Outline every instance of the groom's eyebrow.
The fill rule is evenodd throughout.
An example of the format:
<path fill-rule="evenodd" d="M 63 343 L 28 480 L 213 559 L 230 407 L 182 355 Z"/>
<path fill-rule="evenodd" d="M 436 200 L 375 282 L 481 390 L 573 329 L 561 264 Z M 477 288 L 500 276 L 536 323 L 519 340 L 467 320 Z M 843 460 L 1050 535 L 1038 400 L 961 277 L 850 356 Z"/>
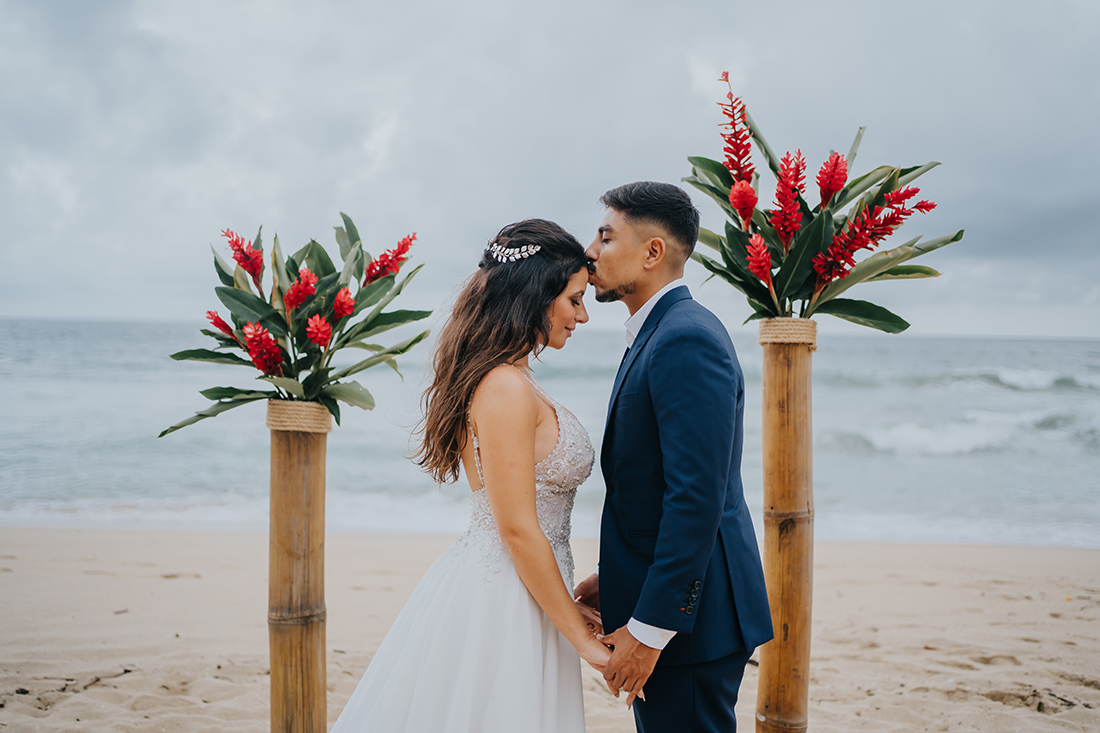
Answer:
<path fill-rule="evenodd" d="M 613 231 L 613 227 L 610 225 L 601 225 L 598 229 L 598 233 L 602 234 Z"/>

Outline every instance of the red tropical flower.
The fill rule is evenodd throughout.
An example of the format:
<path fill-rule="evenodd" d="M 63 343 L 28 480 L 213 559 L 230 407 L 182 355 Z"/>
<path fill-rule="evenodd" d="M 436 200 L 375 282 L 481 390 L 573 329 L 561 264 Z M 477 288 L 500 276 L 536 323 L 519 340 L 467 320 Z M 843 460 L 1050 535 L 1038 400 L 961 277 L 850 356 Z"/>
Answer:
<path fill-rule="evenodd" d="M 833 196 L 844 188 L 847 178 L 847 163 L 843 155 L 834 152 L 823 164 L 817 176 L 816 180 L 819 187 L 821 198 L 821 208 L 825 208 Z"/>
<path fill-rule="evenodd" d="M 770 288 L 772 284 L 771 275 L 771 255 L 763 238 L 758 234 L 754 234 L 750 237 L 747 249 L 748 259 L 748 269 Z"/>
<path fill-rule="evenodd" d="M 742 181 L 751 183 L 754 171 L 751 159 L 751 132 L 745 121 L 745 110 L 742 100 L 734 97 L 730 86 L 726 103 L 718 102 L 727 121 L 718 125 L 725 130 L 720 133 L 725 143 L 723 150 L 726 157 L 724 165 L 733 177 L 735 182 Z M 718 79 L 729 86 L 728 72 L 723 72 Z"/>
<path fill-rule="evenodd" d="M 334 300 L 334 318 L 338 320 L 353 313 L 356 305 L 355 299 L 351 296 L 349 288 L 345 287 L 338 292 Z"/>
<path fill-rule="evenodd" d="M 416 232 L 405 237 L 393 248 L 385 252 L 368 265 L 365 272 L 363 287 L 379 279 L 398 272 L 401 264 L 407 259 L 408 250 L 416 239 Z"/>
<path fill-rule="evenodd" d="M 216 311 L 207 311 L 206 316 L 209 322 L 216 328 L 235 340 L 239 344 L 244 347 L 240 340 L 229 326 L 220 316 Z"/>
<path fill-rule="evenodd" d="M 813 260 L 813 265 L 823 283 L 844 277 L 855 263 L 854 254 L 863 249 L 872 249 L 899 227 L 915 212 L 927 213 L 935 208 L 935 203 L 930 201 L 920 201 L 911 208 L 906 208 L 905 203 L 919 192 L 919 188 L 910 187 L 889 192 L 884 195 L 885 206 L 866 207 L 855 217 L 841 233 L 834 235 L 832 243 L 826 252 L 818 254 Z"/>
<path fill-rule="evenodd" d="M 264 264 L 262 251 L 254 249 L 250 241 L 246 242 L 244 238 L 227 228 L 221 234 L 226 237 L 234 259 L 251 277 L 258 290 L 261 290 L 261 278 Z"/>
<path fill-rule="evenodd" d="M 318 281 L 317 276 L 312 273 L 308 268 L 304 267 L 300 269 L 298 278 L 288 289 L 284 296 L 284 304 L 288 312 L 299 306 L 311 295 L 315 293 L 315 286 Z"/>
<path fill-rule="evenodd" d="M 731 205 L 741 218 L 744 232 L 749 233 L 753 210 L 758 202 L 758 198 L 750 183 L 744 181 L 737 181 L 731 189 L 729 199 Z"/>
<path fill-rule="evenodd" d="M 306 332 L 308 337 L 312 342 L 321 346 L 326 346 L 331 338 L 332 330 L 331 326 L 325 318 L 318 314 L 308 318 Z"/>
<path fill-rule="evenodd" d="M 243 329 L 250 357 L 257 368 L 267 375 L 281 375 L 282 353 L 278 345 L 268 330 L 257 323 L 248 322 Z"/>
<path fill-rule="evenodd" d="M 776 208 L 769 220 L 783 244 L 786 252 L 795 234 L 801 226 L 802 214 L 798 198 L 799 194 L 805 191 L 804 182 L 806 163 L 799 149 L 792 158 L 789 151 L 781 160 L 776 191 Z"/>

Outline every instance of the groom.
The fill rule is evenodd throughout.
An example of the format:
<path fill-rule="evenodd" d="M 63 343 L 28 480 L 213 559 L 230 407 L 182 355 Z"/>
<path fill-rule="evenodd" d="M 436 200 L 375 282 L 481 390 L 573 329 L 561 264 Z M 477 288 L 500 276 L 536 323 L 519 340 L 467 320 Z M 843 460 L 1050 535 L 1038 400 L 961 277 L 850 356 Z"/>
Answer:
<path fill-rule="evenodd" d="M 756 537 L 743 494 L 740 471 L 743 436 L 744 380 L 732 343 L 719 319 L 693 300 L 681 276 L 698 237 L 699 213 L 681 188 L 664 183 L 638 182 L 611 189 L 600 200 L 608 209 L 587 252 L 597 302 L 623 301 L 630 313 L 625 329 L 628 347 L 612 389 L 600 463 L 607 489 L 601 526 L 600 571 L 576 586 L 578 602 L 599 611 L 613 654 L 603 676 L 613 690 L 646 695 L 633 704 L 638 732 L 735 731 L 734 707 L 745 666 L 755 647 L 772 638 L 772 625 Z"/>

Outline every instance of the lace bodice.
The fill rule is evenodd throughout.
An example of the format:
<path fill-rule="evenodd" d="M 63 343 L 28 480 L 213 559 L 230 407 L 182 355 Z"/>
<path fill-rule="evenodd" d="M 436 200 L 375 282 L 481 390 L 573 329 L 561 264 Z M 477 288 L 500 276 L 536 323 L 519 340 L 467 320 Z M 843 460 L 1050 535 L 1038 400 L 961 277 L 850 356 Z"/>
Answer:
<path fill-rule="evenodd" d="M 535 466 L 535 496 L 537 517 L 541 528 L 549 541 L 568 587 L 573 588 L 573 561 L 570 544 L 572 510 L 577 489 L 590 475 L 594 462 L 595 454 L 587 433 L 576 417 L 547 394 L 525 371 L 521 369 L 534 389 L 549 402 L 556 414 L 558 426 L 558 440 L 550 454 Z M 458 544 L 479 547 L 485 552 L 484 558 L 487 568 L 496 571 L 506 556 L 506 550 L 499 535 L 484 485 L 478 439 L 470 421 L 469 433 L 474 447 L 474 459 L 481 488 L 472 493 L 470 525 Z"/>

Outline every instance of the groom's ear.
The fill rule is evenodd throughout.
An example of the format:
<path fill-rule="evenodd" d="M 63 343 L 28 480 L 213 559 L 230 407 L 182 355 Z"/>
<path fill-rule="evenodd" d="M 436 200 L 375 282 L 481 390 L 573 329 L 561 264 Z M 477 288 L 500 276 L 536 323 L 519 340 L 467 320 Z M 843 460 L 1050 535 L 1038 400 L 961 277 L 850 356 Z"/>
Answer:
<path fill-rule="evenodd" d="M 665 260 L 668 254 L 666 240 L 662 237 L 653 237 L 645 242 L 645 258 L 643 266 L 646 270 L 652 270 L 660 266 Z"/>

